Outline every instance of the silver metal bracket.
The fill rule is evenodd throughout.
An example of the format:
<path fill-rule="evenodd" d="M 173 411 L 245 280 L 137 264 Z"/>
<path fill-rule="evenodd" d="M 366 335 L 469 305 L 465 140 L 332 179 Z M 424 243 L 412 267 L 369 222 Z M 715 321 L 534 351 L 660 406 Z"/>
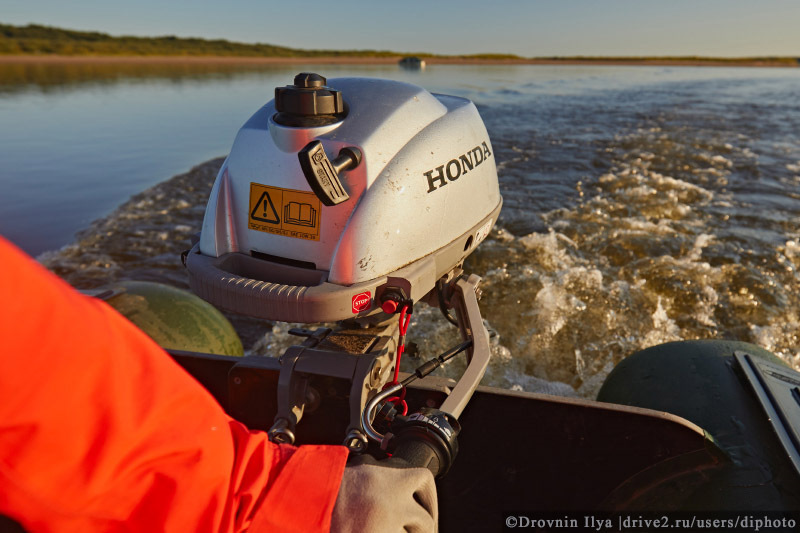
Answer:
<path fill-rule="evenodd" d="M 459 327 L 463 340 L 473 340 L 471 347 L 467 351 L 468 366 L 456 385 L 439 409 L 457 418 L 460 416 L 483 377 L 491 357 L 491 351 L 489 341 L 489 333 L 484 326 L 477 299 L 478 286 L 481 280 L 479 276 L 472 274 L 467 279 L 461 278 L 456 281 L 454 288 L 454 297 L 451 302 L 456 312 Z"/>
<path fill-rule="evenodd" d="M 280 358 L 281 367 L 277 387 L 277 411 L 273 425 L 269 431 L 270 439 L 276 442 L 294 443 L 297 426 L 313 393 L 312 383 L 315 377 L 344 379 L 350 381 L 349 401 L 350 421 L 342 442 L 356 453 L 366 450 L 366 440 L 361 427 L 361 415 L 370 397 L 377 393 L 390 377 L 396 352 L 397 324 L 393 322 L 386 326 L 366 329 L 341 329 L 333 331 L 327 328 L 321 328 L 310 334 L 301 346 L 290 347 Z"/>
<path fill-rule="evenodd" d="M 467 278 L 459 278 L 452 286 L 452 295 L 447 305 L 455 310 L 460 331 L 463 340 L 472 340 L 472 345 L 467 350 L 468 365 L 465 371 L 440 407 L 438 409 L 458 419 L 483 378 L 491 356 L 488 332 L 484 326 L 477 301 L 478 286 L 482 278 L 476 275 L 471 275 Z M 386 399 L 399 392 L 402 386 L 397 384 L 375 395 L 367 404 L 361 415 L 361 423 L 367 436 L 374 441 L 382 442 L 385 436 L 376 430 L 372 425 L 378 405 Z"/>

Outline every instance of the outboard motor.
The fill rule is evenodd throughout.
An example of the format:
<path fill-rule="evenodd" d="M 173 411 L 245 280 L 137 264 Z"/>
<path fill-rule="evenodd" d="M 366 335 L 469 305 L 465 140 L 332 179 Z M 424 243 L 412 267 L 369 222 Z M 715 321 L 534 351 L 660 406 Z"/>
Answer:
<path fill-rule="evenodd" d="M 487 236 L 499 214 L 501 202 L 492 146 L 476 107 L 467 99 L 433 94 L 411 84 L 377 79 L 345 78 L 329 81 L 316 74 L 299 74 L 292 86 L 276 88 L 274 100 L 263 107 L 242 127 L 212 189 L 199 241 L 186 259 L 192 291 L 220 308 L 265 319 L 306 323 L 336 321 L 381 313 L 387 290 L 399 283 L 413 302 L 425 296 L 440 278 L 455 268 Z"/>
<path fill-rule="evenodd" d="M 483 375 L 489 359 L 488 337 L 477 306 L 478 276 L 462 276 L 462 262 L 489 234 L 502 206 L 492 145 L 475 106 L 467 99 L 430 93 L 420 87 L 395 81 L 359 78 L 326 79 L 318 74 L 301 73 L 290 86 L 275 88 L 275 99 L 256 112 L 240 130 L 214 184 L 199 239 L 184 258 L 193 292 L 220 308 L 269 320 L 311 323 L 339 321 L 346 325 L 338 330 L 293 330 L 307 339 L 281 356 L 277 409 L 270 435 L 277 442 L 295 442 L 296 426 L 303 414 L 320 403 L 319 381 L 324 378 L 348 379 L 350 415 L 344 443 L 357 453 L 365 450 L 370 439 L 392 449 L 392 443 L 409 443 L 413 454 L 438 474 L 446 470 L 456 451 L 457 419 Z M 422 300 L 438 306 L 460 330 L 465 342 L 425 365 L 401 383 L 397 375 L 409 316 L 415 303 Z M 405 384 L 426 374 L 460 351 L 467 353 L 468 369 L 440 408 L 405 417 Z M 419 440 L 428 440 L 425 449 L 420 455 Z"/>

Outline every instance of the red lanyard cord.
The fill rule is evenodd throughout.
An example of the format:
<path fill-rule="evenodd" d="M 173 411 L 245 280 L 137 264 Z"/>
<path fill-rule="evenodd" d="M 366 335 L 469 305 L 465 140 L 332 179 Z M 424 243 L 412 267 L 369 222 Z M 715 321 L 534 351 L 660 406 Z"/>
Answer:
<path fill-rule="evenodd" d="M 407 314 L 408 306 L 404 306 L 401 311 L 399 321 L 399 330 L 400 334 L 398 344 L 393 381 L 386 386 L 394 385 L 398 383 L 401 358 L 404 352 L 405 344 L 405 337 L 410 323 L 411 313 Z M 402 415 L 406 415 L 408 411 L 408 407 L 405 401 L 406 389 L 403 387 L 399 396 L 395 396 L 387 399 L 386 402 L 393 402 L 398 408 L 402 406 Z"/>

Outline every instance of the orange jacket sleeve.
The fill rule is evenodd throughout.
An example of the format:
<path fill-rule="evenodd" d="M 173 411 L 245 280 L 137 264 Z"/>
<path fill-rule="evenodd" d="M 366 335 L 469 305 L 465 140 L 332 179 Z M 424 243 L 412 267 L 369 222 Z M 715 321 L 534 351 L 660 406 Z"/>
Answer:
<path fill-rule="evenodd" d="M 263 432 L 251 431 L 225 414 L 215 400 L 148 337 L 103 302 L 81 295 L 0 237 L 0 491 L 0 511 L 34 532 L 174 531 L 185 532 L 292 531 L 327 531 L 346 460 L 346 448 L 335 446 L 280 446 L 270 443 Z"/>

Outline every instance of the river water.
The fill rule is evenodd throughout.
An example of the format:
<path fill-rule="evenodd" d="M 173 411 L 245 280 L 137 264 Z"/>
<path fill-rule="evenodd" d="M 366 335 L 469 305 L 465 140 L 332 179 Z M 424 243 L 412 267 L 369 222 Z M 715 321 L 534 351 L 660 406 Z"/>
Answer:
<path fill-rule="evenodd" d="M 493 143 L 505 205 L 495 231 L 468 260 L 466 269 L 484 277 L 482 311 L 491 330 L 495 358 L 483 383 L 502 387 L 592 397 L 614 364 L 637 349 L 677 339 L 722 338 L 755 342 L 800 367 L 800 138 L 800 69 L 549 66 L 434 66 L 420 72 L 398 70 L 393 66 L 170 67 L 0 66 L 0 231 L 75 286 L 91 289 L 118 279 L 147 279 L 188 286 L 177 256 L 201 225 L 205 202 L 221 159 L 205 163 L 192 172 L 169 178 L 228 150 L 238 127 L 298 71 L 317 71 L 329 77 L 353 75 L 397 79 L 474 100 L 483 117 Z M 428 356 L 453 343 L 453 330 L 433 309 L 415 311 L 409 335 Z M 288 342 L 286 324 L 266 324 L 233 316 L 249 352 L 277 355 Z"/>

